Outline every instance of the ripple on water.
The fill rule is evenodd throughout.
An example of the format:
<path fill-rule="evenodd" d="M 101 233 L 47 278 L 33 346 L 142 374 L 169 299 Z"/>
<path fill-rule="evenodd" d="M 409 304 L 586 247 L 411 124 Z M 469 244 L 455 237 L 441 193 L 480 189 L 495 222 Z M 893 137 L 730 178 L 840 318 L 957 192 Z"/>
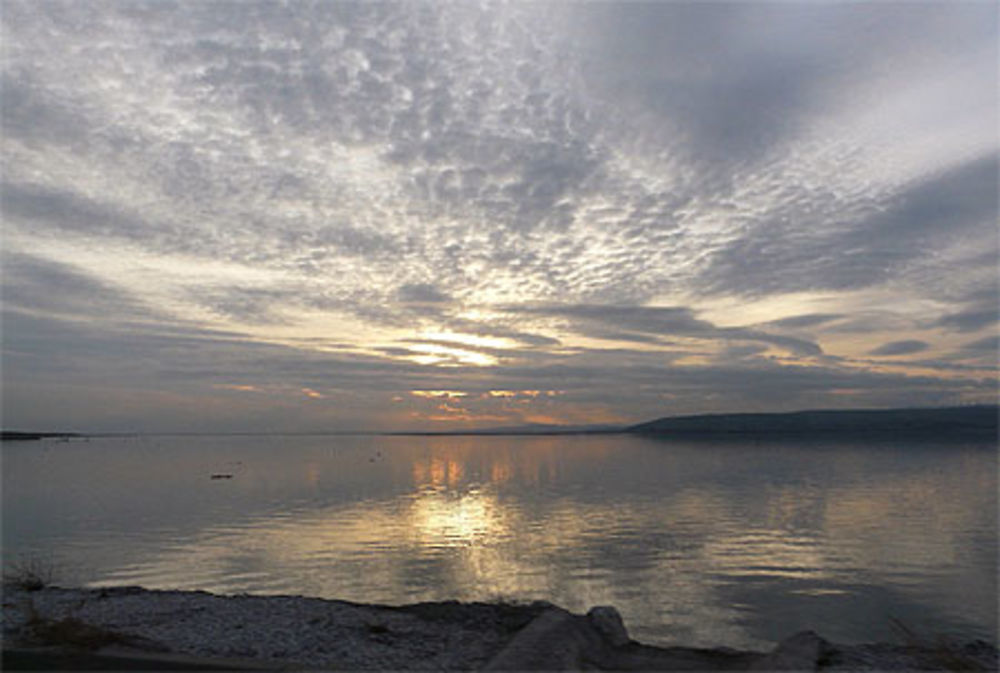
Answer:
<path fill-rule="evenodd" d="M 541 598 L 584 609 L 597 602 L 615 602 L 632 631 L 651 641 L 741 645 L 783 637 L 806 621 L 822 624 L 835 614 L 844 640 L 868 640 L 883 617 L 873 610 L 905 610 L 943 632 L 991 633 L 996 630 L 996 452 L 989 449 L 834 445 L 820 447 L 661 442 L 624 437 L 564 438 L 326 438 L 161 439 L 138 459 L 132 443 L 92 441 L 83 452 L 54 447 L 46 454 L 5 446 L 5 476 L 3 496 L 5 554 L 54 552 L 82 582 L 261 593 L 300 593 L 396 603 L 443 598 Z M 227 483 L 209 482 L 206 471 L 238 462 L 246 469 Z M 376 445 L 382 454 L 376 471 L 367 461 Z"/>

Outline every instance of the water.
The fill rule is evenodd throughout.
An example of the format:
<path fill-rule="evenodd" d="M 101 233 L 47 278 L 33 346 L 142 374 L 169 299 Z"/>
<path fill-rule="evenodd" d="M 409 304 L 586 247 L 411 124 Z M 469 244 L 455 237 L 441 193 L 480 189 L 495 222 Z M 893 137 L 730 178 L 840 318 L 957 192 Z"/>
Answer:
<path fill-rule="evenodd" d="M 647 643 L 763 647 L 808 627 L 842 642 L 900 641 L 894 618 L 921 634 L 997 640 L 997 456 L 995 443 L 664 441 L 624 436 L 488 437 L 112 437 L 72 442 L 8 442 L 3 445 L 3 553 L 6 561 L 27 556 L 53 561 L 62 582 L 95 586 L 125 584 L 231 593 L 287 593 L 395 604 L 428 600 L 545 599 L 578 611 L 603 603 L 618 606 L 633 637 Z M 215 472 L 233 474 L 231 479 L 210 479 Z"/>

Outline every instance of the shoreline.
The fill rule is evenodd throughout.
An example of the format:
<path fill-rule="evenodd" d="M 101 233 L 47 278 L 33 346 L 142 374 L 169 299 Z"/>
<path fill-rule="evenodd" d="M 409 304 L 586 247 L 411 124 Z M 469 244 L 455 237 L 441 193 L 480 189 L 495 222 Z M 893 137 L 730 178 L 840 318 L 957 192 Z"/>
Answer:
<path fill-rule="evenodd" d="M 390 606 L 297 596 L 216 595 L 201 591 L 151 590 L 135 587 L 86 589 L 47 587 L 33 591 L 5 584 L 3 599 L 4 670 L 32 669 L 31 662 L 57 667 L 162 670 L 745 670 L 997 670 L 997 647 L 985 642 L 844 645 L 830 642 L 810 631 L 791 634 L 770 651 L 644 645 L 631 639 L 616 609 L 598 606 L 582 616 L 545 602 L 525 604 L 439 602 Z"/>

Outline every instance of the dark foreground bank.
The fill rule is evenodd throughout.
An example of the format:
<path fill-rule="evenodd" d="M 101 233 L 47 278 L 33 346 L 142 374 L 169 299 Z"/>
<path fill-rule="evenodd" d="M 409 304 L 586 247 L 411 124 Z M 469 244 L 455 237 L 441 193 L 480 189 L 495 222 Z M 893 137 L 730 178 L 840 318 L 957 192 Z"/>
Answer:
<path fill-rule="evenodd" d="M 652 647 L 631 640 L 615 608 L 596 607 L 586 615 L 577 615 L 547 603 L 520 605 L 444 602 L 392 607 L 288 596 L 217 596 L 203 592 L 151 591 L 139 588 L 87 589 L 44 588 L 35 592 L 5 585 L 3 600 L 3 670 L 665 670 L 997 670 L 997 648 L 984 642 L 844 645 L 829 642 L 811 631 L 793 635 L 768 652 L 739 651 L 725 648 Z"/>

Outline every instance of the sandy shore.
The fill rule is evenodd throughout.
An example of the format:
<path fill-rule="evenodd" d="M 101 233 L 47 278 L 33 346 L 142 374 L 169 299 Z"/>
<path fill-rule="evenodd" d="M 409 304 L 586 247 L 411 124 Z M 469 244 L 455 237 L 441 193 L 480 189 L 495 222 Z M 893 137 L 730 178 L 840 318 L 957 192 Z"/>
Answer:
<path fill-rule="evenodd" d="M 218 596 L 202 592 L 145 590 L 140 588 L 70 589 L 51 587 L 34 592 L 6 585 L 3 598 L 5 669 L 43 653 L 59 652 L 65 665 L 104 655 L 102 668 L 140 668 L 136 661 L 151 661 L 151 668 L 167 669 L 264 668 L 287 670 L 934 670 L 997 670 L 997 648 L 985 643 L 910 645 L 837 645 L 809 632 L 794 634 L 769 652 L 647 646 L 632 641 L 614 608 L 596 608 L 587 615 L 575 615 L 550 604 L 511 605 L 446 602 L 394 607 L 290 596 Z M 120 667 L 106 663 L 119 656 Z"/>

